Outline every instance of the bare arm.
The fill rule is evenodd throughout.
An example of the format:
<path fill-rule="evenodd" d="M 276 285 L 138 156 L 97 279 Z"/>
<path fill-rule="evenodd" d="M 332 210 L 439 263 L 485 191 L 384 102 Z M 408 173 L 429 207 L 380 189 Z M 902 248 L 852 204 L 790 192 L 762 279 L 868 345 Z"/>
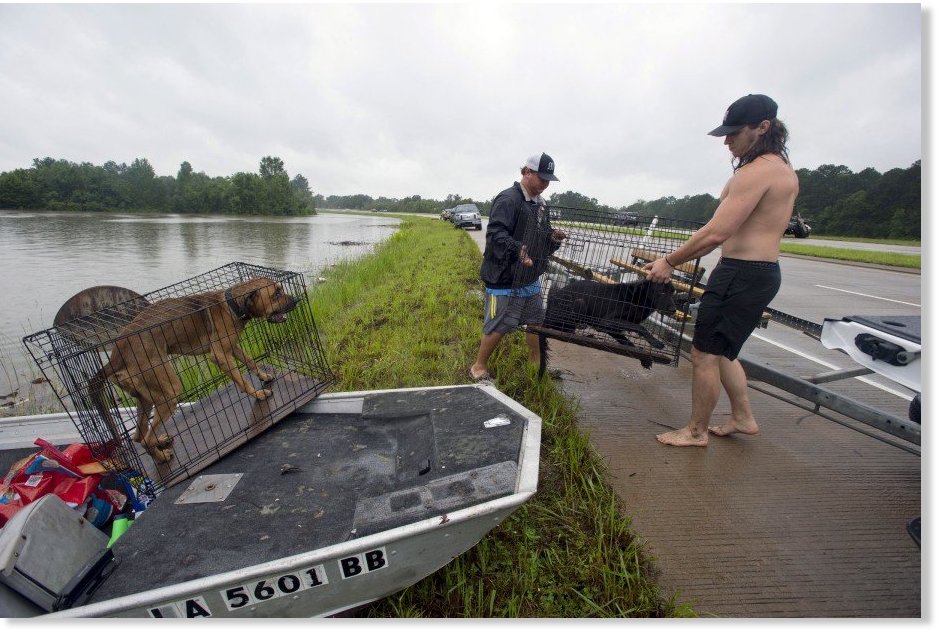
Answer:
<path fill-rule="evenodd" d="M 759 176 L 759 169 L 749 169 L 758 166 L 755 162 L 741 169 L 730 179 L 721 195 L 721 201 L 711 220 L 694 234 L 679 248 L 661 258 L 647 264 L 643 268 L 648 274 L 648 279 L 658 282 L 669 281 L 673 267 L 695 259 L 711 252 L 735 234 L 738 229 L 750 216 L 768 189 L 768 180 Z"/>

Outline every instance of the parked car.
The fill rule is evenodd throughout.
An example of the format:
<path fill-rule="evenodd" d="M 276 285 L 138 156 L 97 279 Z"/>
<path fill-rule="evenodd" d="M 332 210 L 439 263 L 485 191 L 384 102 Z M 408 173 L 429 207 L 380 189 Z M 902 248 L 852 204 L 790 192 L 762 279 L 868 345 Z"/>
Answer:
<path fill-rule="evenodd" d="M 454 226 L 461 228 L 474 228 L 478 230 L 482 230 L 481 213 L 478 207 L 474 204 L 460 204 L 453 208 L 451 216 Z"/>
<path fill-rule="evenodd" d="M 637 213 L 631 212 L 620 212 L 612 214 L 611 219 L 611 224 L 615 226 L 631 226 L 639 223 L 639 217 Z"/>
<path fill-rule="evenodd" d="M 806 238 L 810 235 L 812 228 L 807 222 L 807 220 L 801 217 L 800 213 L 796 212 L 790 220 L 784 235 L 791 235 L 797 238 Z"/>

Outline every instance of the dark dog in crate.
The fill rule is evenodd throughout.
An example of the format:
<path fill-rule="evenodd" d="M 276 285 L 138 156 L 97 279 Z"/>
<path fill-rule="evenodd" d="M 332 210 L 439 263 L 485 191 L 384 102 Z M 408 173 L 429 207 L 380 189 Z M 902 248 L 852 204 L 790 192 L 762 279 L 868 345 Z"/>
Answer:
<path fill-rule="evenodd" d="M 107 379 L 137 400 L 137 425 L 133 440 L 140 443 L 157 462 L 164 463 L 172 460 L 172 436 L 158 434 L 163 423 L 171 418 L 176 408 L 183 386 L 172 365 L 170 355 L 207 356 L 247 395 L 262 401 L 273 393 L 269 388 L 255 389 L 239 371 L 236 358 L 265 383 L 272 380 L 238 344 L 239 336 L 249 320 L 257 318 L 273 323 L 282 323 L 299 302 L 283 290 L 282 285 L 267 277 L 260 277 L 235 285 L 228 289 L 160 300 L 146 307 L 119 333 L 109 360 L 88 382 L 90 399 L 104 418 L 115 442 L 120 443 L 120 435 L 102 395 Z M 148 421 L 155 407 L 153 422 Z"/>
<path fill-rule="evenodd" d="M 663 348 L 664 344 L 652 336 L 641 324 L 652 312 L 673 313 L 677 308 L 674 301 L 675 289 L 670 283 L 656 283 L 646 280 L 623 283 L 603 283 L 591 280 L 578 280 L 551 291 L 548 297 L 543 327 L 571 334 L 578 327 L 587 326 L 610 335 L 619 343 L 626 346 L 634 346 L 625 333 L 630 332 L 640 335 L 657 349 Z M 540 363 L 538 377 L 542 377 L 546 370 L 549 353 L 546 334 L 539 333 Z M 651 362 L 643 359 L 641 364 L 647 368 L 651 366 Z"/>

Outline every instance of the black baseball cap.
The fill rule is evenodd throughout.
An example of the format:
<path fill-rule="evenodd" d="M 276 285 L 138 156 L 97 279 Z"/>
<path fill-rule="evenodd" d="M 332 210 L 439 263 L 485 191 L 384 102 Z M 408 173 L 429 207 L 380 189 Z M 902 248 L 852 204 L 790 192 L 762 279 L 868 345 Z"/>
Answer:
<path fill-rule="evenodd" d="M 556 181 L 560 180 L 554 174 L 554 160 L 544 152 L 534 155 L 528 158 L 524 166 L 536 172 L 540 178 L 550 181 Z"/>
<path fill-rule="evenodd" d="M 737 131 L 748 124 L 757 124 L 764 120 L 776 119 L 778 106 L 776 102 L 768 96 L 760 94 L 750 94 L 737 100 L 730 105 L 724 116 L 722 125 L 707 134 L 714 136 L 725 136 Z"/>

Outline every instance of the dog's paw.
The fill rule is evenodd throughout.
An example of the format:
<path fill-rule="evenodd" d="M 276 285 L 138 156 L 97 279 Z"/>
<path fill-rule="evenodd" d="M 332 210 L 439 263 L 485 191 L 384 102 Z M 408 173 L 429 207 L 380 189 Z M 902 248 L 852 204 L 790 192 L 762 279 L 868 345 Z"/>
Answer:
<path fill-rule="evenodd" d="M 272 390 L 268 389 L 262 389 L 254 392 L 253 397 L 258 400 L 264 400 L 272 395 Z"/>
<path fill-rule="evenodd" d="M 151 455 L 156 462 L 161 463 L 167 463 L 173 459 L 173 453 L 170 449 L 166 449 L 152 448 L 151 451 Z"/>
<path fill-rule="evenodd" d="M 175 438 L 165 434 L 158 437 L 156 441 L 156 447 L 163 449 L 167 448 L 173 444 Z"/>
<path fill-rule="evenodd" d="M 262 371 L 258 371 L 257 376 L 262 382 L 266 383 L 272 381 L 275 377 L 272 375 Z"/>

